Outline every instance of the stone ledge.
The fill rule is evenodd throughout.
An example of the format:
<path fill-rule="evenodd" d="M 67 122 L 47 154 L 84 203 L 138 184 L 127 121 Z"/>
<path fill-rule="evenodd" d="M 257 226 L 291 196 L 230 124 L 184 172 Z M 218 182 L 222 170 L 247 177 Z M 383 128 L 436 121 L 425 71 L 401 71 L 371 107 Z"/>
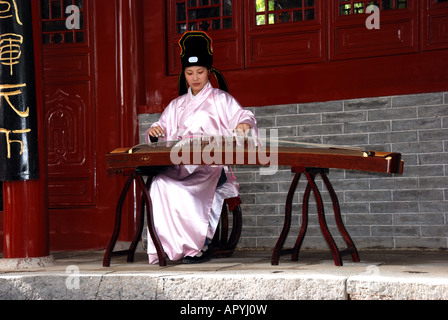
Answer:
<path fill-rule="evenodd" d="M 324 300 L 346 300 L 345 287 L 346 278 L 340 276 L 326 275 L 294 275 L 280 276 L 269 274 L 245 275 L 228 275 L 224 274 L 208 275 L 168 275 L 126 274 L 90 274 L 80 275 L 78 284 L 70 275 L 24 275 L 13 274 L 0 276 L 0 300 L 163 300 Z"/>
<path fill-rule="evenodd" d="M 355 263 L 345 258 L 343 267 L 336 267 L 328 251 L 302 251 L 299 261 L 291 261 L 289 256 L 282 258 L 278 266 L 270 265 L 271 251 L 255 251 L 237 250 L 231 258 L 213 259 L 206 263 L 198 265 L 189 265 L 173 262 L 162 268 L 157 265 L 148 265 L 146 253 L 137 253 L 135 263 L 127 263 L 125 257 L 115 258 L 109 268 L 102 267 L 103 251 L 54 253 L 56 264 L 38 269 L 0 271 L 0 300 L 144 300 L 161 301 L 182 300 L 186 301 L 199 300 L 221 301 L 276 300 L 377 300 L 384 299 L 403 300 L 407 299 L 422 300 L 448 300 L 448 256 L 444 250 L 437 251 L 415 250 L 369 250 L 360 252 L 361 262 Z"/>
<path fill-rule="evenodd" d="M 67 274 L 51 275 L 28 275 L 12 274 L 0 276 L 0 300 L 7 300 L 348 300 L 448 300 L 448 278 L 424 278 L 418 277 L 402 278 L 394 276 L 368 276 L 360 275 L 347 277 L 342 275 L 285 273 L 281 275 L 273 274 L 229 274 L 221 273 L 210 275 L 202 275 L 186 274 L 182 275 L 128 274 L 81 274 L 77 280 Z"/>
<path fill-rule="evenodd" d="M 15 271 L 29 271 L 36 270 L 54 265 L 56 263 L 52 255 L 46 257 L 30 258 L 5 259 L 4 258 L 0 259 L 0 272 Z"/>
<path fill-rule="evenodd" d="M 443 278 L 418 276 L 400 277 L 393 275 L 389 276 L 353 276 L 347 279 L 347 296 L 352 300 L 448 300 L 448 278 Z"/>

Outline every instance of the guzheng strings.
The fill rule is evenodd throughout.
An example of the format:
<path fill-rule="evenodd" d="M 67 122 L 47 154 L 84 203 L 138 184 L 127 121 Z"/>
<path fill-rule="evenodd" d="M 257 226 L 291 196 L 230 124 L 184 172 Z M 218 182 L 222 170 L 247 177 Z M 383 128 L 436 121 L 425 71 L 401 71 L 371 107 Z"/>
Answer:
<path fill-rule="evenodd" d="M 167 148 L 170 152 L 170 159 L 173 165 L 240 165 L 245 164 L 262 165 L 259 169 L 261 175 L 270 175 L 275 174 L 278 170 L 278 147 L 297 147 L 305 149 L 324 150 L 332 149 L 360 153 L 358 155 L 369 156 L 369 152 L 364 148 L 348 146 L 317 144 L 284 139 L 280 140 L 278 137 L 278 130 L 272 129 L 270 130 L 259 130 L 259 134 L 257 137 L 245 136 L 234 134 L 227 136 L 193 135 L 187 136 L 180 140 L 168 141 L 159 140 L 158 142 L 138 145 L 129 150 L 129 153 L 134 153 L 143 152 L 149 148 Z"/>

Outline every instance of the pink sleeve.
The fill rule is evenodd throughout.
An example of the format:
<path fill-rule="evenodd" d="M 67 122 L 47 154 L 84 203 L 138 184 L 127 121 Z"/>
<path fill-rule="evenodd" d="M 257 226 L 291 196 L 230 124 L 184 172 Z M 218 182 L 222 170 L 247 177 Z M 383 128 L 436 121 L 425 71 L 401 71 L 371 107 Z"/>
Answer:
<path fill-rule="evenodd" d="M 225 104 L 227 116 L 229 120 L 230 126 L 229 130 L 234 130 L 238 124 L 243 123 L 249 124 L 251 127 L 251 135 L 254 137 L 258 136 L 258 131 L 256 118 L 252 112 L 244 109 L 234 97 L 227 93 L 221 93 L 225 95 Z"/>
<path fill-rule="evenodd" d="M 166 135 L 164 139 L 167 140 L 173 140 L 176 138 L 171 137 L 177 129 L 176 122 L 176 104 L 174 99 L 165 109 L 161 115 L 158 121 L 154 122 L 145 132 L 145 142 L 150 144 L 149 131 L 152 127 L 159 126 L 165 131 Z"/>

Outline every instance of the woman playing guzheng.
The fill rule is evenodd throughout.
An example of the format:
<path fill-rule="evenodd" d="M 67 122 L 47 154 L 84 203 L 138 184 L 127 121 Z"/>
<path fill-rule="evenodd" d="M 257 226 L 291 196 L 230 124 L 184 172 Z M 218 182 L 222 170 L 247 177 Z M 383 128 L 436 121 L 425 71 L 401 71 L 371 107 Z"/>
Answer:
<path fill-rule="evenodd" d="M 213 237 L 218 224 L 224 199 L 238 196 L 238 185 L 226 166 L 212 165 L 178 165 L 168 167 L 156 176 L 152 183 L 150 193 L 153 206 L 154 225 L 165 252 L 170 260 L 176 261 L 181 259 L 185 263 L 199 263 L 209 260 L 210 256 L 209 242 Z M 180 40 L 182 71 L 179 77 L 179 97 L 173 100 L 164 111 L 159 120 L 147 130 L 145 136 L 149 144 L 150 137 L 157 137 L 169 141 L 187 139 L 200 136 L 228 136 L 235 133 L 244 134 L 250 133 L 254 137 L 258 135 L 256 121 L 252 112 L 243 109 L 239 103 L 228 93 L 227 85 L 221 73 L 213 67 L 212 40 L 205 32 L 193 31 L 184 33 Z M 148 251 L 149 263 L 153 264 L 158 262 L 156 250 L 148 235 Z M 209 80 L 210 72 L 215 75 L 220 89 L 213 88 Z"/>

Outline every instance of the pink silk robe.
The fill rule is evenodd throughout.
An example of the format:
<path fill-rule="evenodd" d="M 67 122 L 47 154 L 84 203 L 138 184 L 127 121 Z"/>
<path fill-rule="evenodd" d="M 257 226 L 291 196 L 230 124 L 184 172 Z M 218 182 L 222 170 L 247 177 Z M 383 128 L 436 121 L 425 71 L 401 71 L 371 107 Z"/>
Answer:
<path fill-rule="evenodd" d="M 154 221 L 156 229 L 164 250 L 170 260 L 176 261 L 186 256 L 194 256 L 200 252 L 204 245 L 206 238 L 213 238 L 219 219 L 224 199 L 238 196 L 238 185 L 226 166 L 177 165 L 168 168 L 155 177 L 151 186 L 150 195 L 152 200 Z M 203 135 L 212 136 L 230 136 L 239 123 L 246 123 L 250 125 L 252 137 L 258 135 L 255 117 L 252 112 L 243 109 L 239 103 L 228 93 L 213 87 L 208 83 L 196 96 L 192 96 L 191 92 L 177 98 L 170 103 L 162 114 L 158 122 L 154 123 L 151 127 L 160 126 L 166 133 L 164 139 L 169 141 Z M 148 251 L 149 263 L 153 264 L 158 262 L 156 250 L 148 234 Z M 228 181 L 217 189 L 217 184 L 224 167 Z M 144 136 L 149 143 L 148 132 Z"/>

